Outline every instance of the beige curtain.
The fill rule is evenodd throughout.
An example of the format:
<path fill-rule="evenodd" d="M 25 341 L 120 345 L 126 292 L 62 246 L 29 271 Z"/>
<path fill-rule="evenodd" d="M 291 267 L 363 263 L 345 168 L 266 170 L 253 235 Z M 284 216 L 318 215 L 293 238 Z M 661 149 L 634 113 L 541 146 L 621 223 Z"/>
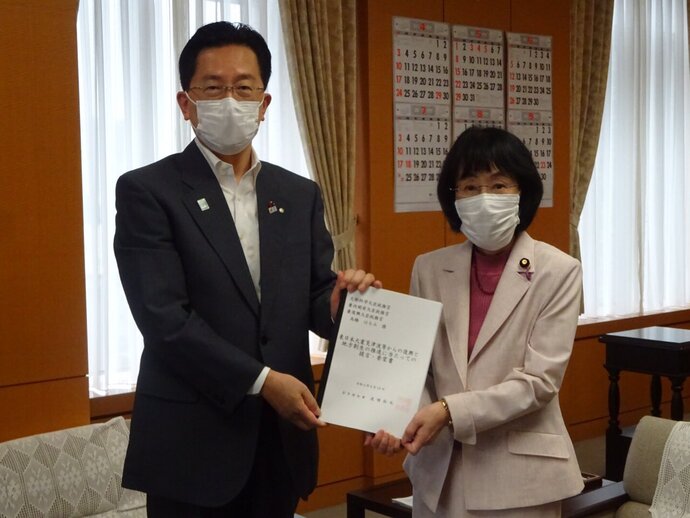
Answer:
<path fill-rule="evenodd" d="M 286 51 L 297 115 L 308 161 L 312 173 L 323 191 L 326 222 L 333 237 L 336 253 L 333 268 L 338 269 L 353 267 L 355 263 L 354 237 L 355 233 L 354 196 L 355 168 L 356 58 L 356 0 L 280 0 L 281 19 L 286 41 Z"/>
<path fill-rule="evenodd" d="M 603 113 L 608 72 L 614 0 L 571 0 L 571 121 L 570 164 L 571 176 L 570 180 L 571 194 L 570 221 L 570 252 L 575 258 L 580 258 L 579 234 L 577 229 L 592 173 L 596 156 Z"/>

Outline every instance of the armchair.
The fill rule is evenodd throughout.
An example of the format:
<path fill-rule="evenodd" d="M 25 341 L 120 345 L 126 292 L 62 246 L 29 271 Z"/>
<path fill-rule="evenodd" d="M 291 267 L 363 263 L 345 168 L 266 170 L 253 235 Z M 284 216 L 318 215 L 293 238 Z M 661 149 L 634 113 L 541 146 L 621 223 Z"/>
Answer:
<path fill-rule="evenodd" d="M 99 423 L 34 435 L 0 443 L 0 518 L 29 518 L 33 517 L 62 518 L 71 517 L 146 518 L 145 494 L 121 488 L 123 463 L 129 436 L 128 424 L 121 416 L 104 423 Z"/>
<path fill-rule="evenodd" d="M 594 490 L 575 497 L 569 504 L 576 503 L 579 510 L 568 516 L 576 517 L 605 518 L 650 518 L 649 510 L 656 490 L 659 472 L 665 445 L 673 427 L 677 421 L 649 416 L 645 416 L 640 421 L 636 428 L 626 459 L 623 481 Z"/>

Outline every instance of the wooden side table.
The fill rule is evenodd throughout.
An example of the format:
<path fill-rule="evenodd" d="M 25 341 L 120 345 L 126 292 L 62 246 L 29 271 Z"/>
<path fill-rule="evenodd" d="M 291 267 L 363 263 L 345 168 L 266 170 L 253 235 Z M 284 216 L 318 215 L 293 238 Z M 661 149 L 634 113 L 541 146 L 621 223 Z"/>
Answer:
<path fill-rule="evenodd" d="M 609 392 L 608 396 L 609 416 L 609 424 L 606 435 L 606 478 L 612 480 L 622 480 L 625 461 L 630 442 L 630 437 L 623 437 L 618 418 L 620 406 L 619 380 L 621 371 L 632 371 L 651 375 L 650 393 L 651 401 L 651 415 L 661 416 L 660 405 L 662 397 L 661 376 L 666 377 L 671 381 L 672 391 L 671 418 L 675 420 L 683 420 L 683 405 L 682 392 L 684 380 L 690 375 L 690 330 L 662 327 L 648 327 L 603 335 L 599 339 L 606 347 L 606 361 L 605 366 L 609 375 Z"/>
<path fill-rule="evenodd" d="M 393 518 L 411 518 L 411 510 L 392 501 L 393 498 L 405 497 L 412 494 L 412 487 L 409 479 L 405 479 L 382 484 L 368 488 L 349 492 L 347 496 L 347 518 L 365 518 L 365 511 L 369 510 Z M 601 486 L 592 488 L 586 486 L 582 493 L 566 499 L 562 501 L 562 518 L 581 518 L 603 510 L 616 508 L 628 499 L 623 488 L 623 482 L 615 483 L 609 480 L 600 480 Z"/>
<path fill-rule="evenodd" d="M 365 518 L 365 510 L 369 510 L 393 518 L 411 518 L 411 509 L 395 503 L 391 500 L 394 498 L 406 497 L 412 495 L 412 485 L 408 478 L 400 480 L 378 485 L 368 488 L 347 493 L 347 518 Z"/>

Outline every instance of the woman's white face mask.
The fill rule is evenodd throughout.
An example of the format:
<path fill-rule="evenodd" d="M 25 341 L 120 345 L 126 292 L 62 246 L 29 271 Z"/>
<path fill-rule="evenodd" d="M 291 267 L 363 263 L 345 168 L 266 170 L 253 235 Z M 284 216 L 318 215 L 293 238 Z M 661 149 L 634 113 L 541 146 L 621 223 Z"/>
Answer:
<path fill-rule="evenodd" d="M 228 97 L 218 100 L 204 100 L 194 101 L 186 94 L 188 98 L 196 107 L 198 123 L 194 130 L 197 136 L 212 150 L 223 155 L 234 155 L 240 152 L 248 146 L 258 131 L 259 125 L 259 111 L 263 101 L 238 101 L 232 97 Z"/>
<path fill-rule="evenodd" d="M 519 208 L 520 194 L 494 194 L 486 193 L 470 197 L 457 199 L 454 204 L 462 223 L 460 230 L 474 245 L 481 249 L 489 251 L 497 251 L 507 246 L 513 238 L 516 228 L 519 223 Z"/>

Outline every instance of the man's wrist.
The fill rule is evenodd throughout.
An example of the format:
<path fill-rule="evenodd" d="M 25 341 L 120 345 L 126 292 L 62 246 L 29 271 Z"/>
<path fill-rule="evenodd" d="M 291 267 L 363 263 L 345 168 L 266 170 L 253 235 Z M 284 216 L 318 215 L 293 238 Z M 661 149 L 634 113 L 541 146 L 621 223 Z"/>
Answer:
<path fill-rule="evenodd" d="M 270 372 L 270 367 L 264 366 L 262 370 L 256 379 L 254 383 L 250 389 L 247 394 L 250 395 L 256 395 L 260 394 L 269 372 Z"/>

